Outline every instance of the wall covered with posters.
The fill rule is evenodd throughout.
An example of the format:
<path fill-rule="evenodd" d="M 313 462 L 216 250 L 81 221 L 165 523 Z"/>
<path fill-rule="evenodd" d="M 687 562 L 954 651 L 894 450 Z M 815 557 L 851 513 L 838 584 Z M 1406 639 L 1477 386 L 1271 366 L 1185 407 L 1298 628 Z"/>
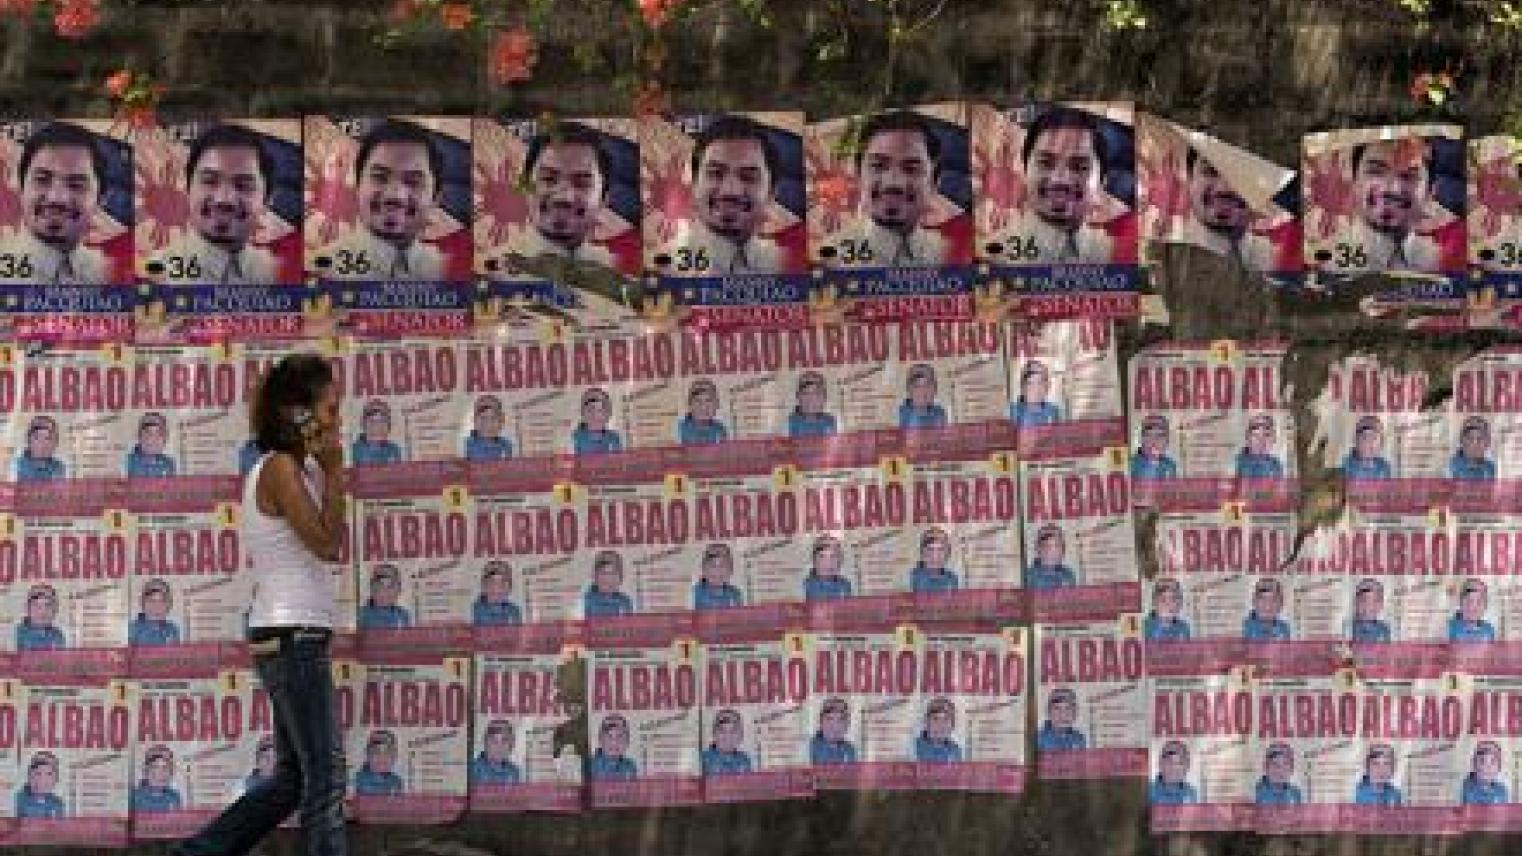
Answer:
<path fill-rule="evenodd" d="M 1029 850 L 1179 831 L 1447 833 L 1507 829 L 1519 762 L 1511 739 L 1509 448 L 1512 213 L 1487 192 L 1511 170 L 1510 142 L 1485 118 L 1410 116 L 1353 62 L 1287 130 L 1225 106 L 1240 57 L 1178 70 L 1153 46 L 1150 94 L 1122 78 L 1127 60 L 1057 85 L 1043 63 L 1077 67 L 1092 34 L 1037 28 L 992 59 L 970 14 L 950 29 L 965 86 L 913 65 L 891 111 L 835 102 L 802 110 L 723 74 L 676 92 L 677 113 L 655 123 L 568 86 L 499 112 L 417 97 L 368 99 L 336 42 L 298 46 L 338 87 L 276 106 L 221 92 L 131 139 L 88 119 L 92 215 L 38 205 L 4 210 L 6 531 L 0 569 L 14 736 L 0 756 L 11 845 L 76 838 L 96 844 L 173 838 L 258 778 L 268 714 L 236 643 L 248 592 L 238 572 L 236 480 L 249 461 L 242 407 L 259 370 L 292 348 L 321 349 L 340 368 L 357 490 L 343 580 L 355 624 L 340 657 L 360 835 L 389 842 L 391 823 L 437 822 L 460 840 L 529 842 L 544 853 L 641 834 L 643 852 L 700 850 L 708 834 L 739 849 L 906 848 L 937 819 L 960 817 L 959 853 L 1008 848 L 1011 816 L 1041 831 Z M 1014 68 L 1089 119 L 1046 136 L 1079 141 L 1080 165 L 1041 149 L 1041 109 L 979 78 L 978 61 Z M 1284 23 L 1274 42 L 1298 51 L 1267 91 L 1290 104 L 1290 75 L 1314 74 L 1315 35 Z M 91 114 L 44 104 L 7 129 L 7 164 L 56 116 Z M 255 190 L 195 188 L 209 155 L 258 178 Z M 35 38 L 5 65 L 43 75 L 48 57 Z M 1335 44 L 1356 58 L 1378 52 L 1350 26 Z M 1178 27 L 1216 35 L 1228 24 L 1194 17 Z M 418 159 L 375 175 L 375 153 Z M 1005 9 L 998 33 L 1040 13 Z M 1130 800 L 1133 829 L 1109 814 Z"/>

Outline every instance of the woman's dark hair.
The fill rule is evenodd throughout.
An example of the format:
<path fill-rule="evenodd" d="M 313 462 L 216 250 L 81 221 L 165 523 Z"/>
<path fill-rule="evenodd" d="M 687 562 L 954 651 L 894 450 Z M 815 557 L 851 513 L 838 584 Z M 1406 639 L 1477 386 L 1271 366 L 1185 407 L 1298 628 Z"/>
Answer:
<path fill-rule="evenodd" d="M 332 368 L 324 357 L 309 353 L 288 355 L 267 371 L 254 396 L 251 407 L 251 427 L 255 444 L 264 452 L 298 453 L 302 451 L 303 440 L 301 432 L 290 416 L 290 411 L 296 408 L 315 410 L 317 399 L 334 380 Z"/>

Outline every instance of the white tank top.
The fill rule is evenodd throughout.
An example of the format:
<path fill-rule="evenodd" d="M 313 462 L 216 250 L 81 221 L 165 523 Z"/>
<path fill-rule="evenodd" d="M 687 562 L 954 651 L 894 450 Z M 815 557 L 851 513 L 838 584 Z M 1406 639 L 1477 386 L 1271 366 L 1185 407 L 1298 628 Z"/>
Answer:
<path fill-rule="evenodd" d="M 248 619 L 249 628 L 303 626 L 332 628 L 336 625 L 335 578 L 330 568 L 303 544 L 294 528 L 283 518 L 266 515 L 259 509 L 257 487 L 263 467 L 274 455 L 267 453 L 249 470 L 243 487 L 241 545 L 245 555 L 244 570 L 253 581 L 253 597 Z M 306 490 L 320 510 L 323 496 L 324 482 L 322 470 L 310 464 L 310 459 L 302 474 Z"/>

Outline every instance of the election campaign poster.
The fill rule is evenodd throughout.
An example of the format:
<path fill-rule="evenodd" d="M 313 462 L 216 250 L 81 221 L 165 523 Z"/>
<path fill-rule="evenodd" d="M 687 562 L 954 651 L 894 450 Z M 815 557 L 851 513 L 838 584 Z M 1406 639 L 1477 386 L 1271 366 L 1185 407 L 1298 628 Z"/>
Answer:
<path fill-rule="evenodd" d="M 21 786 L 24 775 L 20 759 L 20 746 L 23 733 L 21 726 L 25 709 L 25 685 L 10 675 L 10 655 L 4 655 L 0 665 L 6 668 L 8 677 L 0 678 L 0 794 L 13 796 Z M 7 840 L 15 825 L 17 805 L 15 799 L 0 799 L 0 841 Z"/>
<path fill-rule="evenodd" d="M 1043 779 L 1102 779 L 1147 776 L 1147 691 L 1141 619 L 1134 612 L 1106 621 L 1035 625 L 1035 638 L 1039 653 L 1036 745 L 1039 776 Z"/>
<path fill-rule="evenodd" d="M 1299 190 L 1295 172 L 1215 137 L 1145 113 L 1137 117 L 1137 164 L 1139 173 L 1140 225 L 1143 242 L 1189 244 L 1222 256 L 1240 270 L 1262 276 L 1275 285 L 1298 286 L 1302 275 L 1302 238 L 1299 218 Z"/>
<path fill-rule="evenodd" d="M 795 327 L 808 325 L 808 238 L 805 223 L 808 190 L 803 141 L 804 115 L 800 112 L 694 114 L 671 117 L 649 116 L 638 119 L 644 269 L 647 287 L 645 315 L 657 318 L 682 317 L 702 327 Z"/>
<path fill-rule="evenodd" d="M 1244 769 L 1250 780 L 1255 814 L 1252 827 L 1264 834 L 1299 833 L 1332 833 L 1341 830 L 1341 806 L 1348 801 L 1348 782 L 1358 778 L 1364 744 L 1359 731 L 1359 698 L 1356 691 L 1357 679 L 1350 670 L 1337 670 L 1322 652 L 1303 651 L 1301 658 L 1279 660 L 1271 673 L 1258 677 L 1255 683 L 1258 717 L 1255 742 Z"/>
<path fill-rule="evenodd" d="M 1139 278 L 1134 106 L 1128 103 L 1032 103 L 1013 108 L 978 105 L 972 113 L 973 184 L 976 197 L 976 261 L 998 287 L 989 297 L 1003 296 L 1028 318 L 1125 317 L 1136 313 Z"/>
<path fill-rule="evenodd" d="M 822 790 L 911 790 L 916 784 L 915 738 L 925 722 L 917 677 L 924 644 L 921 632 L 912 625 L 901 625 L 891 632 L 832 632 L 815 634 L 808 721 L 811 731 L 808 742 L 817 787 Z"/>
<path fill-rule="evenodd" d="M 1171 504 L 1193 498 L 1202 500 L 1240 494 L 1291 494 L 1296 474 L 1293 412 L 1280 366 L 1288 347 L 1278 343 L 1244 343 L 1222 340 L 1210 343 L 1167 343 L 1147 348 L 1133 358 L 1128 368 L 1129 403 L 1133 444 L 1130 466 L 1138 503 L 1166 510 Z"/>
<path fill-rule="evenodd" d="M 1008 447 L 1008 442 L 990 441 L 990 432 L 1005 428 L 1009 402 L 1003 328 L 995 323 L 963 321 L 935 322 L 910 321 L 898 326 L 899 347 L 897 364 L 891 367 L 894 380 L 900 379 L 903 398 L 897 410 L 897 428 L 903 432 L 900 439 L 910 455 L 929 449 L 957 448 L 985 450 Z M 921 429 L 949 429 L 934 432 Z"/>
<path fill-rule="evenodd" d="M 326 359 L 333 376 L 335 389 L 341 405 L 344 398 L 347 384 L 346 369 L 341 339 L 329 337 L 313 341 L 298 339 L 240 342 L 233 347 L 234 358 L 241 366 L 242 391 L 236 412 L 246 414 L 271 369 L 286 356 L 297 353 L 316 354 Z M 249 472 L 263 454 L 254 441 L 250 426 L 245 418 L 243 432 L 236 445 L 237 471 L 240 478 Z"/>
<path fill-rule="evenodd" d="M 359 499 L 354 511 L 357 547 L 357 584 L 360 594 L 357 621 L 362 657 L 377 651 L 463 650 L 469 645 L 468 608 L 478 586 L 469 569 L 475 510 L 464 485 L 418 483 L 410 489 Z"/>
<path fill-rule="evenodd" d="M 466 590 L 468 607 L 461 602 L 460 620 L 469 622 L 477 649 L 516 648 L 516 640 L 547 639 L 554 649 L 577 633 L 582 616 L 584 597 L 592 578 L 590 562 L 577 559 L 584 535 L 572 485 L 553 490 L 497 492 L 482 491 L 480 482 L 472 481 L 470 496 L 474 508 L 473 535 L 466 567 L 453 572 Z"/>
<path fill-rule="evenodd" d="M 587 644 L 654 644 L 693 633 L 693 613 L 700 600 L 706 608 L 736 601 L 740 591 L 732 585 L 733 551 L 726 543 L 719 546 L 728 553 L 705 562 L 707 546 L 694 541 L 708 536 L 716 518 L 694 514 L 697 497 L 686 476 L 675 475 L 663 482 L 617 486 L 591 486 L 578 489 L 585 545 L 575 557 L 577 577 L 588 581 L 581 593 L 578 617 L 584 621 Z M 709 585 L 700 575 L 707 564 L 713 564 L 714 595 L 706 594 Z"/>
<path fill-rule="evenodd" d="M 801 473 L 804 532 L 808 554 L 801 585 L 811 627 L 867 629 L 891 626 L 908 619 L 915 602 L 909 585 L 918 545 L 909 521 L 910 497 L 909 466 L 898 458 L 889 458 L 877 467 L 811 469 Z M 944 572 L 950 553 L 939 540 L 931 547 Z"/>
<path fill-rule="evenodd" d="M 135 730 L 135 689 L 132 682 L 119 679 L 66 680 L 57 675 L 50 681 L 18 684 L 21 738 L 13 801 L 17 820 L 8 844 L 90 847 L 124 847 L 128 841 L 129 808 L 133 734 Z"/>
<path fill-rule="evenodd" d="M 133 841 L 182 839 L 191 836 L 240 795 L 250 770 L 243 745 L 254 684 L 246 672 L 231 669 L 224 672 L 186 670 L 182 676 L 139 681 L 136 688 L 137 723 L 130 772 L 130 801 Z"/>
<path fill-rule="evenodd" d="M 1401 279 L 1400 287 L 1381 296 L 1384 301 L 1429 303 L 1462 300 L 1468 257 L 1465 223 L 1465 146 L 1460 125 L 1430 124 L 1333 131 L 1306 135 L 1302 150 L 1304 254 L 1309 284 L 1330 290 L 1360 275 L 1384 274 Z"/>
<path fill-rule="evenodd" d="M 1242 661 L 1245 651 L 1235 642 L 1262 641 L 1263 631 L 1288 630 L 1295 620 L 1285 613 L 1287 599 L 1292 606 L 1299 606 L 1300 578 L 1292 574 L 1296 551 L 1297 525 L 1292 501 L 1200 503 L 1157 514 L 1154 549 L 1159 574 L 1144 583 L 1148 603 L 1141 627 L 1150 654 L 1166 658 L 1177 667 L 1189 661 L 1204 669 Z M 1341 614 L 1342 602 L 1337 594 L 1314 600 L 1319 589 L 1309 588 L 1305 596 L 1317 607 Z M 1265 591 L 1276 590 L 1283 597 L 1263 599 L 1261 612 L 1255 593 L 1261 584 Z"/>
<path fill-rule="evenodd" d="M 0 162 L 8 167 L 0 171 L 0 196 L 15 201 L 0 214 L 0 294 L 19 295 L 29 286 L 39 294 L 49 293 L 48 286 L 127 286 L 133 282 L 133 146 L 126 123 L 97 118 L 93 120 L 29 120 L 0 122 Z"/>
<path fill-rule="evenodd" d="M 1327 383 L 1315 405 L 1320 425 L 1317 441 L 1324 440 L 1324 464 L 1342 469 L 1353 503 L 1380 502 L 1400 493 L 1408 503 L 1440 503 L 1450 488 L 1454 472 L 1484 471 L 1484 463 L 1462 459 L 1454 451 L 1452 410 L 1426 403 L 1434 381 L 1424 371 L 1383 365 L 1377 358 L 1359 353 L 1332 364 Z M 1486 446 L 1490 441 L 1488 423 L 1483 434 Z M 1455 381 L 1462 379 L 1462 367 L 1455 370 Z"/>
<path fill-rule="evenodd" d="M 483 651 L 476 653 L 472 708 L 474 719 L 469 767 L 469 807 L 472 812 L 578 811 L 581 806 L 583 765 L 570 730 L 573 722 L 562 694 L 560 675 L 565 668 L 581 656 L 552 646 L 539 646 L 511 652 Z"/>
<path fill-rule="evenodd" d="M 1451 617 L 1465 579 L 1457 576 L 1455 558 L 1458 517 L 1445 508 L 1412 507 L 1393 501 L 1379 508 L 1347 509 L 1336 525 L 1319 529 L 1300 578 L 1318 581 L 1328 595 L 1323 602 L 1299 605 L 1300 619 L 1309 625 L 1298 629 L 1295 638 L 1340 637 L 1358 645 L 1389 645 L 1378 656 L 1399 657 L 1404 662 L 1441 661 L 1452 638 Z M 1341 604 L 1332 599 L 1331 590 L 1339 589 Z M 1296 595 L 1306 598 L 1304 585 Z"/>
<path fill-rule="evenodd" d="M 22 675 L 57 677 L 69 674 L 124 675 L 127 661 L 129 577 L 137 528 L 131 513 L 84 498 L 68 503 L 58 498 L 50 514 L 10 514 L 0 524 L 0 621 L 7 628 L 0 636 L 0 649 L 24 654 L 14 664 Z"/>
<path fill-rule="evenodd" d="M 186 502 L 167 491 L 156 498 L 132 497 L 130 510 L 136 527 L 127 611 L 127 642 L 133 648 L 132 665 L 136 676 L 143 677 L 195 667 L 205 671 L 216 669 L 224 644 L 242 641 L 254 582 L 245 572 L 239 529 L 244 510 L 235 502 L 203 503 L 190 496 Z"/>
<path fill-rule="evenodd" d="M 310 115 L 303 118 L 305 180 L 303 184 L 305 275 L 332 282 L 469 282 L 472 274 L 471 119 L 464 117 L 345 117 Z"/>
<path fill-rule="evenodd" d="M 99 491 L 126 475 L 138 419 L 132 408 L 134 357 L 130 346 L 108 344 L 96 347 L 53 346 L 29 349 L 16 379 L 12 425 L 14 458 L 6 462 L 9 477 L 18 485 L 28 485 L 27 495 L 54 496 L 61 490 Z M 71 487 L 63 481 L 85 482 Z"/>
<path fill-rule="evenodd" d="M 769 476 L 691 478 L 688 502 L 697 535 L 689 549 L 688 593 L 699 637 L 706 642 L 732 638 L 743 640 L 775 635 L 777 630 L 804 626 L 804 578 L 812 545 L 806 536 L 803 479 L 795 467 L 783 466 Z"/>
<path fill-rule="evenodd" d="M 236 347 L 225 343 L 204 345 L 137 345 L 132 349 L 130 411 L 138 417 L 130 427 L 132 444 L 126 456 L 124 475 L 138 485 L 133 494 L 162 490 L 187 491 L 230 498 L 236 497 L 238 464 L 237 449 L 248 432 L 249 418 L 243 401 L 246 381 Z M 175 479 L 173 486 L 156 480 Z"/>
<path fill-rule="evenodd" d="M 1497 673 L 1467 676 L 1471 688 L 1463 735 L 1455 765 L 1457 797 L 1461 808 L 1461 828 L 1466 831 L 1511 832 L 1522 826 L 1522 814 L 1515 796 L 1522 785 L 1522 756 L 1518 756 L 1518 737 L 1522 735 L 1522 676 L 1512 667 Z"/>
<path fill-rule="evenodd" d="M 1498 346 L 1479 352 L 1453 369 L 1450 419 L 1452 432 L 1443 450 L 1446 475 L 1453 480 L 1455 499 L 1469 507 L 1486 503 L 1504 503 L 1516 490 L 1515 486 L 1522 477 L 1522 404 L 1522 386 L 1515 385 L 1522 376 L 1522 349 L 1515 346 Z M 1465 482 L 1481 482 L 1477 485 L 1461 485 Z"/>
<path fill-rule="evenodd" d="M 1038 622 L 1108 617 L 1118 612 L 1134 612 L 1140 607 L 1140 588 L 1132 514 L 1131 480 L 1126 470 L 1125 450 L 1114 446 L 1101 454 L 1072 458 L 1024 462 L 1021 466 L 1024 557 L 1023 586 L 1031 600 L 1031 609 Z"/>
<path fill-rule="evenodd" d="M 246 651 L 229 651 L 218 674 L 220 692 L 225 697 L 246 693 L 247 699 L 243 704 L 244 726 L 235 748 L 227 750 L 236 756 L 224 762 L 237 770 L 227 793 L 229 804 L 253 789 L 273 780 L 278 772 L 278 757 L 275 745 L 275 715 L 267 689 L 261 683 L 256 670 Z M 340 660 L 332 667 L 341 728 L 352 728 L 354 713 L 352 687 L 345 683 L 349 671 L 339 669 L 344 661 Z M 299 828 L 299 811 L 292 814 L 279 826 L 283 829 Z"/>
<path fill-rule="evenodd" d="M 140 285 L 136 302 L 132 307 L 132 338 L 141 345 L 208 345 L 230 342 L 270 343 L 285 340 L 334 336 L 340 328 L 340 318 L 334 307 L 333 292 L 314 283 L 303 285 Z"/>
<path fill-rule="evenodd" d="M 133 133 L 135 169 L 135 270 L 138 282 L 177 285 L 298 285 L 303 283 L 301 241 L 303 164 L 300 119 L 259 119 L 255 120 L 210 120 L 163 124 Z"/>
<path fill-rule="evenodd" d="M 973 189 L 970 166 L 968 105 L 958 102 L 889 110 L 811 123 L 804 138 L 809 167 L 809 257 L 823 276 L 814 301 L 820 306 L 844 302 L 852 318 L 869 321 L 915 318 L 972 318 L 972 237 Z"/>
<path fill-rule="evenodd" d="M 790 631 L 785 637 L 705 644 L 702 653 L 702 699 L 700 757 L 706 803 L 719 803 L 802 798 L 814 795 L 811 764 L 807 748 L 810 656 L 814 653 L 809 635 Z"/>
<path fill-rule="evenodd" d="M 400 652 L 383 656 L 367 652 L 363 662 L 351 665 L 358 710 L 353 727 L 347 730 L 347 755 L 351 760 L 354 816 L 363 824 L 436 824 L 453 822 L 463 813 L 467 802 L 467 754 L 469 749 L 471 662 L 469 657 L 437 658 L 423 652 Z"/>
<path fill-rule="evenodd" d="M 1023 618 L 1027 612 L 1021 574 L 1022 533 L 1019 503 L 1020 488 L 1019 467 L 1011 455 L 998 453 L 987 457 L 944 456 L 938 461 L 913 464 L 908 482 L 909 511 L 896 539 L 900 552 L 913 551 L 900 561 L 911 567 L 906 575 L 916 621 L 964 620 L 1001 622 Z"/>
<path fill-rule="evenodd" d="M 342 347 L 347 385 L 342 407 L 343 422 L 348 432 L 344 443 L 349 465 L 357 469 L 415 462 L 453 461 L 460 458 L 459 433 L 462 420 L 460 391 L 462 383 L 458 350 L 452 342 L 435 339 L 409 338 L 385 340 L 343 340 Z"/>
<path fill-rule="evenodd" d="M 1469 268 L 1472 279 L 1470 325 L 1480 327 L 1516 327 L 1522 320 L 1518 313 L 1517 299 L 1522 297 L 1522 177 L 1518 171 L 1518 156 L 1522 151 L 1522 142 L 1515 136 L 1499 134 L 1469 140 L 1467 148 L 1467 226 L 1469 242 Z"/>
<path fill-rule="evenodd" d="M 1017 449 L 1024 459 L 1060 457 L 1087 453 L 1125 443 L 1125 413 L 1122 405 L 1113 321 L 1105 319 L 1079 319 L 1007 326 L 1008 419 L 1016 431 Z"/>
<path fill-rule="evenodd" d="M 1253 784 L 1258 761 L 1251 756 L 1256 740 L 1256 698 L 1248 668 L 1239 666 L 1224 672 L 1190 676 L 1153 676 L 1149 683 L 1151 699 L 1148 797 L 1152 831 L 1156 834 L 1195 831 L 1226 831 L 1248 829 L 1253 820 Z"/>
<path fill-rule="evenodd" d="M 917 790 L 952 790 L 1020 794 L 1024 788 L 1029 761 L 1027 745 L 1028 656 L 1031 636 L 1029 627 L 1010 626 L 996 631 L 991 623 L 921 627 L 923 642 L 918 668 L 918 727 L 913 736 Z"/>
<path fill-rule="evenodd" d="M 1522 571 L 1522 549 L 1516 515 L 1508 510 L 1499 509 L 1474 511 L 1466 510 L 1456 515 L 1451 577 L 1447 581 L 1452 611 L 1447 614 L 1450 641 L 1486 642 L 1485 648 L 1505 662 L 1519 650 L 1514 643 L 1522 641 L 1522 585 L 1518 578 Z M 1474 657 L 1475 651 L 1465 651 L 1465 658 Z M 1490 671 L 1487 665 L 1478 671 Z"/>
<path fill-rule="evenodd" d="M 1350 743 L 1342 772 L 1343 804 L 1339 815 L 1342 830 L 1368 834 L 1438 834 L 1455 832 L 1462 817 L 1459 788 L 1465 766 L 1460 755 L 1472 683 L 1468 675 L 1440 672 L 1430 667 L 1406 672 L 1410 677 L 1392 677 L 1366 669 L 1345 678 L 1357 700 L 1357 707 L 1338 704 L 1335 720 L 1341 730 L 1360 738 Z M 1348 720 L 1357 715 L 1356 725 Z"/>
<path fill-rule="evenodd" d="M 590 325 L 636 318 L 641 310 L 641 183 L 637 120 L 624 118 L 546 118 L 496 120 L 478 117 L 473 122 L 475 272 L 491 284 L 491 295 L 523 309 Z"/>
<path fill-rule="evenodd" d="M 590 805 L 594 808 L 637 807 L 696 804 L 702 801 L 702 770 L 700 756 L 701 698 L 698 694 L 701 656 L 696 640 L 681 637 L 664 646 L 595 649 L 588 656 Z"/>

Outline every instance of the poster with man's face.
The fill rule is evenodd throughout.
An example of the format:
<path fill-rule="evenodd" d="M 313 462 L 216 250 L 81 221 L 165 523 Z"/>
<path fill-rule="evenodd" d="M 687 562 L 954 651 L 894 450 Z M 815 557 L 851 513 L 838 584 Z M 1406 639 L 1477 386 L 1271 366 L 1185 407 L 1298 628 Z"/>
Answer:
<path fill-rule="evenodd" d="M 1241 270 L 1264 276 L 1276 284 L 1297 285 L 1301 268 L 1301 242 L 1294 172 L 1214 137 L 1144 113 L 1137 118 L 1137 153 L 1142 240 L 1149 242 L 1191 244 L 1226 258 Z"/>
<path fill-rule="evenodd" d="M 129 285 L 132 281 L 133 247 L 133 151 L 125 136 L 125 129 L 106 120 L 0 122 L 0 197 L 12 202 L 0 207 L 0 285 L 49 286 Z"/>
<path fill-rule="evenodd" d="M 472 279 L 471 119 L 458 117 L 349 117 L 307 116 L 303 125 L 306 170 L 304 239 L 307 275 L 326 281 L 369 282 L 462 282 Z"/>
<path fill-rule="evenodd" d="M 1307 274 L 1322 286 L 1331 287 L 1350 277 L 1366 274 L 1388 274 L 1414 277 L 1416 281 L 1403 286 L 1400 299 L 1427 301 L 1461 297 L 1454 282 L 1465 272 L 1468 258 L 1465 223 L 1465 150 L 1460 126 L 1422 125 L 1328 132 L 1306 136 L 1303 147 L 1305 258 Z"/>
<path fill-rule="evenodd" d="M 772 322 L 801 320 L 806 287 L 805 170 L 801 137 L 805 123 L 801 112 L 763 113 L 720 113 L 640 120 L 640 143 L 644 269 L 657 291 L 646 314 L 664 317 L 680 306 L 699 306 L 703 315 L 729 326 L 752 326 L 764 319 L 747 315 L 758 305 L 766 306 Z"/>
<path fill-rule="evenodd" d="M 189 122 L 153 128 L 135 137 L 136 277 L 141 282 L 169 285 L 296 285 L 303 281 L 301 259 L 302 170 L 300 119 Z"/>
<path fill-rule="evenodd" d="M 634 316 L 641 308 L 636 292 L 641 266 L 640 205 L 640 171 L 637 122 L 631 119 L 499 120 L 476 118 L 473 127 L 475 221 L 476 273 L 492 283 L 494 295 L 528 307 L 542 307 L 585 322 L 620 320 Z"/>
<path fill-rule="evenodd" d="M 1040 317 L 1105 316 L 1129 315 L 1135 307 L 1137 240 L 1134 108 L 1130 103 L 1035 103 L 1012 109 L 979 106 L 972 114 L 972 169 L 976 200 L 976 257 L 999 285 L 997 293 Z"/>
<path fill-rule="evenodd" d="M 862 301 L 858 312 L 875 319 L 927 316 L 965 317 L 969 316 L 972 186 L 969 175 L 967 106 L 958 102 L 845 117 L 811 124 L 805 139 L 810 168 L 810 260 L 826 276 L 822 301 Z"/>

